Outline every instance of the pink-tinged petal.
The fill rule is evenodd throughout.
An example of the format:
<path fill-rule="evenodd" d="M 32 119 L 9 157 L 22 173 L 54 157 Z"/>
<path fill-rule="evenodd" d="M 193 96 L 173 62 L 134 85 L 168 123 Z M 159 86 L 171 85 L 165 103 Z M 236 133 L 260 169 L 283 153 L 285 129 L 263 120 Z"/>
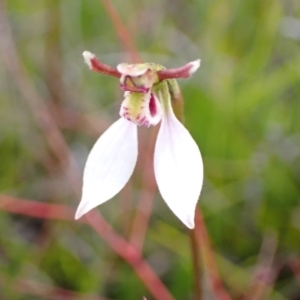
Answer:
<path fill-rule="evenodd" d="M 159 70 L 157 73 L 158 77 L 160 81 L 167 79 L 168 79 L 189 78 L 200 66 L 200 59 L 193 61 L 179 68 L 171 69 Z"/>
<path fill-rule="evenodd" d="M 201 155 L 197 145 L 187 130 L 177 119 L 172 111 L 169 111 L 167 116 L 162 119 L 161 126 L 159 131 L 155 148 L 154 161 L 154 168 L 157 184 L 162 197 L 173 212 L 188 228 L 194 229 L 194 217 L 196 205 L 201 191 L 203 180 L 203 165 Z"/>
<path fill-rule="evenodd" d="M 96 55 L 88 51 L 84 51 L 83 54 L 84 60 L 91 70 L 104 74 L 111 76 L 113 76 L 119 78 L 121 77 L 121 75 L 117 70 L 117 69 L 107 65 L 103 63 L 97 59 Z"/>
<path fill-rule="evenodd" d="M 82 199 L 76 212 L 75 219 L 77 219 L 95 207 L 105 202 L 115 196 L 125 185 L 131 176 L 135 167 L 138 153 L 137 134 L 137 126 L 131 122 L 122 118 L 121 118 L 109 127 L 98 140 L 92 149 L 88 157 L 84 171 Z"/>

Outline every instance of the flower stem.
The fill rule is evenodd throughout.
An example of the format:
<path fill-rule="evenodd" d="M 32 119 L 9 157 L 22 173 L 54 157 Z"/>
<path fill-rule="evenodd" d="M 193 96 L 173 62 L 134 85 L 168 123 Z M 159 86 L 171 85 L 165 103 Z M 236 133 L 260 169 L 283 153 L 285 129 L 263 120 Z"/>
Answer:
<path fill-rule="evenodd" d="M 191 245 L 191 252 L 193 264 L 194 272 L 194 282 L 195 294 L 194 299 L 197 300 L 201 300 L 202 298 L 202 293 L 201 276 L 200 271 L 201 267 L 200 264 L 199 251 L 199 247 L 198 242 L 196 236 L 196 232 L 195 230 L 191 230 L 190 229 L 189 234 Z"/>
<path fill-rule="evenodd" d="M 227 292 L 224 288 L 223 284 L 218 271 L 213 252 L 209 237 L 203 217 L 200 209 L 196 209 L 195 220 L 195 236 L 199 245 L 201 242 L 201 247 L 202 271 L 206 274 L 209 286 L 214 299 L 223 300 L 231 300 L 231 298 Z"/>

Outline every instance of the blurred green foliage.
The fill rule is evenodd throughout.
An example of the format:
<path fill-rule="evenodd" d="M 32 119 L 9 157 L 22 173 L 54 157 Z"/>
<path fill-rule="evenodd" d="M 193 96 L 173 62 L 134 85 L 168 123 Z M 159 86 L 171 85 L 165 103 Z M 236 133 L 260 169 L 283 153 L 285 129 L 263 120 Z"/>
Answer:
<path fill-rule="evenodd" d="M 185 101 L 186 126 L 201 148 L 205 169 L 205 182 L 199 205 L 203 212 L 213 247 L 216 253 L 218 267 L 226 288 L 234 299 L 239 299 L 249 286 L 263 241 L 271 237 L 278 243 L 274 260 L 279 272 L 268 299 L 300 299 L 300 286 L 289 264 L 295 256 L 300 259 L 300 41 L 300 4 L 298 0 L 273 1 L 247 0 L 199 0 L 127 1 L 115 0 L 114 4 L 144 60 L 174 67 L 198 58 L 202 60 L 201 68 L 190 80 L 179 81 Z M 81 54 L 85 49 L 95 53 L 105 63 L 115 65 L 129 58 L 101 1 L 66 0 L 36 1 L 14 0 L 6 1 L 7 11 L 12 28 L 18 54 L 32 81 L 46 104 L 71 109 L 106 122 L 106 127 L 117 118 L 122 95 L 116 80 L 90 72 L 84 63 Z M 0 211 L 0 280 L 2 299 L 45 299 L 27 295 L 18 286 L 16 278 L 24 278 L 79 292 L 100 295 L 109 299 L 151 299 L 145 287 L 127 264 L 118 258 L 100 237 L 80 223 L 72 222 L 37 220 Z M 73 196 L 68 182 L 65 177 L 66 167 L 59 164 L 52 155 L 30 109 L 7 70 L 0 67 L 0 136 L 1 164 L 0 193 L 49 203 L 65 203 L 75 208 L 80 199 Z M 146 258 L 176 299 L 192 299 L 193 280 L 192 263 L 186 230 L 167 208 L 157 193 L 145 243 L 144 252 Z M 142 189 L 137 169 L 132 179 L 132 203 L 122 193 L 99 208 L 104 217 L 124 236 L 128 236 L 132 218 Z M 81 130 L 81 122 L 72 127 L 72 119 L 61 118 L 58 122 L 74 156 L 82 168 L 97 135 Z"/>

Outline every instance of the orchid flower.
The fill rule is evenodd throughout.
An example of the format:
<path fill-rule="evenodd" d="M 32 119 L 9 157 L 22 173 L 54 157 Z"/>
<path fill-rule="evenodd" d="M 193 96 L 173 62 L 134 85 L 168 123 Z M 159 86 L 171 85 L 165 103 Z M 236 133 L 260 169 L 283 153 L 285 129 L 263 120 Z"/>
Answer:
<path fill-rule="evenodd" d="M 200 60 L 193 61 L 180 68 L 172 69 L 167 69 L 160 65 L 151 63 L 133 64 L 123 63 L 114 68 L 104 64 L 98 60 L 94 54 L 87 51 L 83 53 L 85 61 L 90 69 L 108 75 L 120 78 L 120 85 L 124 92 L 124 98 L 120 110 L 120 118 L 107 129 L 98 140 L 89 154 L 84 171 L 82 198 L 74 218 L 78 219 L 92 209 L 112 198 L 125 186 L 132 174 L 136 164 L 138 153 L 137 126 L 156 126 L 160 121 L 160 126 L 155 147 L 154 158 L 154 172 L 160 194 L 174 214 L 190 229 L 194 229 L 194 216 L 203 181 L 203 165 L 201 155 L 197 145 L 187 130 L 177 118 L 172 110 L 172 102 L 180 97 L 180 91 L 175 78 L 188 78 L 200 67 Z"/>

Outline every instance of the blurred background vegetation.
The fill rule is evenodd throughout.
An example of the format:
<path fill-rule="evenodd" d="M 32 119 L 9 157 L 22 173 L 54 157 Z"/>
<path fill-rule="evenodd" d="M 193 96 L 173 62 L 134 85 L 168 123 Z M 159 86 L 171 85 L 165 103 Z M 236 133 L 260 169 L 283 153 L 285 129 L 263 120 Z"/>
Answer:
<path fill-rule="evenodd" d="M 81 172 L 90 149 L 100 134 L 117 118 L 122 96 L 117 80 L 90 72 L 84 62 L 81 54 L 85 49 L 93 52 L 104 62 L 113 66 L 121 62 L 132 62 L 139 55 L 143 61 L 153 61 L 171 68 L 201 57 L 202 66 L 191 79 L 179 81 L 185 101 L 185 123 L 201 149 L 205 168 L 204 188 L 198 205 L 203 214 L 220 277 L 225 289 L 232 299 L 300 300 L 300 59 L 300 0 L 187 0 L 138 1 L 62 0 L 31 1 L 27 0 L 0 0 L 0 41 L 1 57 L 0 80 L 0 173 L 0 225 L 0 299 L 140 299 L 153 297 L 131 267 L 90 227 L 83 223 L 73 221 L 73 212 L 80 200 Z M 120 194 L 97 209 L 118 234 L 142 250 L 143 256 L 175 299 L 193 299 L 193 264 L 187 230 L 168 209 L 156 190 L 152 167 L 153 146 L 155 131 L 141 128 L 140 133 L 140 153 L 138 165 L 130 182 Z M 40 213 L 38 206 L 21 206 L 29 200 L 45 204 L 63 204 L 71 209 L 70 217 L 36 218 L 31 215 Z M 207 281 L 205 270 L 202 277 L 203 299 L 215 299 Z M 76 164 L 81 171 L 75 172 Z"/>

